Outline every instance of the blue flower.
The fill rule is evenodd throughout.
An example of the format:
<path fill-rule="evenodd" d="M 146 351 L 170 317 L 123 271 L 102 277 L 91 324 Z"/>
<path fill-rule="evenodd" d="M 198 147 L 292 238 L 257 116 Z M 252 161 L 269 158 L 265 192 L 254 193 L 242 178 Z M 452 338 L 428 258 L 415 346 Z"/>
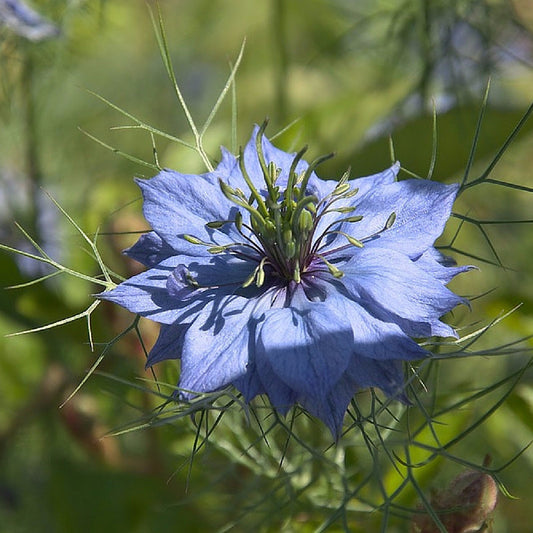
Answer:
<path fill-rule="evenodd" d="M 4 24 L 19 35 L 35 42 L 59 36 L 60 32 L 59 28 L 45 19 L 21 0 L 0 0 L 0 26 Z"/>
<path fill-rule="evenodd" d="M 378 174 L 353 180 L 321 181 L 313 171 L 324 157 L 308 165 L 303 159 L 304 150 L 294 155 L 275 148 L 257 127 L 244 151 L 237 157 L 222 148 L 222 160 L 214 172 L 193 176 L 166 169 L 150 180 L 137 180 L 144 198 L 144 215 L 153 228 L 125 253 L 146 266 L 147 270 L 99 296 L 162 324 L 159 336 L 148 357 L 147 367 L 166 359 L 181 358 L 180 387 L 184 398 L 234 385 L 247 401 L 264 393 L 282 415 L 297 403 L 322 421 L 338 436 L 349 401 L 361 388 L 378 387 L 390 396 L 405 399 L 402 361 L 418 360 L 431 355 L 411 338 L 457 336 L 454 330 L 439 319 L 464 300 L 445 287 L 454 276 L 470 267 L 452 267 L 433 246 L 449 218 L 458 187 L 425 180 L 396 181 L 399 163 Z"/>

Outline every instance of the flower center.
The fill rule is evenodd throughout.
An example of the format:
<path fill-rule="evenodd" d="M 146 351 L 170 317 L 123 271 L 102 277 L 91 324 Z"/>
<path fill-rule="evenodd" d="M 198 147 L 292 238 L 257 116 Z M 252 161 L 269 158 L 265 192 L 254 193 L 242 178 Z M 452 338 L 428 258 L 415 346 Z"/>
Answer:
<path fill-rule="evenodd" d="M 254 283 L 259 287 L 265 282 L 265 271 L 286 283 L 293 281 L 300 284 L 303 275 L 311 269 L 315 270 L 318 262 L 337 278 L 343 277 L 342 271 L 328 260 L 326 256 L 353 246 L 362 247 L 364 243 L 338 228 L 343 224 L 359 222 L 363 217 L 352 214 L 356 208 L 345 202 L 356 195 L 359 190 L 348 185 L 348 172 L 344 174 L 331 193 L 320 199 L 306 190 L 310 177 L 319 164 L 333 156 L 329 154 L 316 159 L 302 172 L 296 171 L 307 147 L 296 154 L 289 170 L 287 183 L 284 189 L 277 184 L 281 171 L 273 162 L 266 163 L 262 147 L 262 138 L 266 125 L 266 121 L 256 135 L 256 150 L 266 189 L 260 192 L 254 184 L 245 167 L 243 150 L 238 154 L 241 173 L 250 191 L 249 197 L 240 188 L 233 188 L 219 178 L 219 183 L 222 193 L 239 208 L 233 220 L 213 221 L 206 225 L 216 230 L 227 224 L 234 224 L 244 241 L 215 247 L 191 235 L 184 236 L 190 243 L 208 245 L 208 251 L 213 254 L 230 253 L 244 258 L 257 260 L 257 266 L 243 284 L 244 288 Z M 322 247 L 328 242 L 328 238 L 337 234 L 346 238 L 347 244 L 320 254 Z M 317 236 L 318 224 L 328 215 L 334 213 L 333 221 Z M 249 212 L 249 224 L 244 224 L 240 208 Z M 388 229 L 394 222 L 395 215 L 393 212 L 384 229 Z"/>

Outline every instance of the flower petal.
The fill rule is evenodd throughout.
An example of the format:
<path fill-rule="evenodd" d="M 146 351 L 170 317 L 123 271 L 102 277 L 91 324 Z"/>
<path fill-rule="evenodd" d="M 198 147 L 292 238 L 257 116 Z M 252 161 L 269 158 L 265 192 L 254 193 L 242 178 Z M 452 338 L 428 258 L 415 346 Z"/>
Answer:
<path fill-rule="evenodd" d="M 223 287 L 235 286 L 235 288 L 242 286 L 245 281 L 253 272 L 261 258 L 254 259 L 252 253 L 250 259 L 241 259 L 231 255 L 226 254 L 224 255 L 211 255 L 208 261 L 192 261 L 188 263 L 187 269 L 190 276 L 201 287 L 214 287 L 218 286 Z M 256 286 L 252 284 L 252 291 Z M 254 291 L 249 294 L 253 295 Z"/>
<path fill-rule="evenodd" d="M 405 398 L 403 391 L 405 385 L 403 367 L 401 361 L 397 360 L 386 361 L 371 359 L 364 357 L 355 357 L 347 370 L 346 375 L 352 382 L 362 389 L 370 387 L 380 388 L 388 397 L 394 397 L 403 401 Z"/>
<path fill-rule="evenodd" d="M 390 184 L 395 183 L 400 167 L 400 163 L 396 162 L 390 167 L 378 173 L 367 176 L 355 178 L 349 182 L 352 187 L 358 189 L 358 194 L 354 197 L 355 203 L 359 203 L 364 196 L 378 188 Z"/>
<path fill-rule="evenodd" d="M 360 302 L 362 306 L 372 311 L 374 315 L 388 322 L 395 322 L 410 336 L 455 336 L 454 329 L 440 322 L 439 318 L 459 304 L 466 301 L 445 287 L 443 283 L 422 270 L 405 255 L 389 249 L 371 248 L 364 246 L 341 268 L 345 275 L 342 279 L 342 283 L 353 298 Z"/>
<path fill-rule="evenodd" d="M 246 402 L 249 402 L 258 395 L 267 393 L 264 386 L 263 386 L 255 365 L 255 361 L 253 358 L 253 351 L 249 353 L 249 359 L 246 374 L 236 379 L 233 384 L 243 395 Z M 271 400 L 272 405 L 276 405 L 273 399 Z"/>
<path fill-rule="evenodd" d="M 183 344 L 181 374 L 179 386 L 187 391 L 198 392 L 207 392 L 216 390 L 226 386 L 246 374 L 249 357 L 250 341 L 253 337 L 256 324 L 256 317 L 262 314 L 269 306 L 269 298 L 249 299 L 234 295 L 227 295 L 207 303 L 202 309 L 198 310 L 196 318 L 186 332 Z"/>
<path fill-rule="evenodd" d="M 350 351 L 353 345 L 353 337 L 351 327 L 346 318 L 326 303 L 314 303 L 308 302 L 307 306 L 291 307 L 269 310 L 257 331 L 255 355 L 258 370 L 261 376 L 264 361 L 269 364 L 276 376 L 299 395 L 312 397 L 325 395 L 344 372 L 350 358 Z"/>
<path fill-rule="evenodd" d="M 364 202 L 365 195 L 371 195 L 375 189 L 390 184 L 395 183 L 400 167 L 400 163 L 396 163 L 389 168 L 379 173 L 373 175 L 357 178 L 349 181 L 350 188 L 358 190 L 357 194 L 351 198 L 346 199 L 342 198 L 337 198 L 333 207 L 336 208 L 355 207 Z M 315 237 L 318 238 L 331 224 L 337 220 L 341 220 L 345 216 L 339 216 L 339 212 L 331 212 L 329 213 L 323 213 L 315 231 Z M 328 195 L 332 193 L 337 183 L 336 181 L 323 181 L 317 179 L 315 185 L 320 191 L 319 198 L 323 199 Z M 328 244 L 322 247 L 321 251 L 326 251 L 339 246 L 339 242 L 346 243 L 344 237 L 338 236 L 330 236 L 328 240 Z M 351 234 L 352 231 L 358 230 L 361 226 L 350 224 L 350 225 L 339 223 L 336 227 L 332 225 L 331 229 L 340 229 Z M 352 214 L 357 215 L 361 214 L 357 208 Z"/>
<path fill-rule="evenodd" d="M 168 259 L 167 264 L 159 265 L 147 271 L 130 278 L 111 290 L 98 294 L 98 298 L 116 303 L 135 313 L 161 323 L 170 324 L 179 319 L 183 312 L 181 302 L 171 295 L 167 289 L 167 279 L 176 266 L 172 264 L 172 260 L 179 261 L 178 257 Z"/>
<path fill-rule="evenodd" d="M 179 323 L 170 325 L 162 324 L 158 338 L 150 352 L 145 365 L 148 368 L 164 360 L 173 359 L 177 359 L 181 357 L 181 352 L 183 344 L 184 335 L 189 325 Z"/>
<path fill-rule="evenodd" d="M 170 170 L 164 170 L 156 176 L 148 180 L 136 180 L 143 193 L 144 204 L 143 209 L 144 215 L 156 233 L 172 248 L 178 253 L 195 256 L 207 254 L 205 247 L 201 245 L 191 243 L 184 239 L 184 235 L 192 235 L 204 241 L 219 245 L 228 244 L 234 240 L 223 232 L 206 227 L 206 223 L 228 219 L 233 204 L 225 198 L 218 186 L 194 176 L 183 174 Z"/>
<path fill-rule="evenodd" d="M 385 361 L 392 360 L 418 360 L 426 357 L 430 354 L 404 333 L 397 324 L 381 320 L 375 317 L 357 302 L 342 294 L 341 283 L 329 285 L 327 302 L 349 320 L 353 331 L 353 346 L 351 352 L 360 358 L 367 358 Z"/>
<path fill-rule="evenodd" d="M 350 224 L 345 223 L 341 229 L 361 241 L 379 232 L 373 239 L 364 243 L 369 247 L 389 248 L 404 253 L 413 259 L 417 258 L 429 248 L 442 233 L 450 215 L 453 203 L 458 189 L 458 185 L 446 185 L 432 181 L 411 179 L 378 187 L 358 200 L 356 195 L 353 202 L 356 206 L 355 214 L 364 217 L 360 222 Z M 390 229 L 383 231 L 386 223 L 392 213 L 396 213 L 396 220 Z"/>
<path fill-rule="evenodd" d="M 360 357 L 354 357 L 350 363 L 345 373 L 326 395 L 319 397 L 299 397 L 298 401 L 308 412 L 322 420 L 329 428 L 334 438 L 338 437 L 342 429 L 343 421 L 350 402 L 358 390 L 372 387 L 379 388 L 387 395 L 401 401 L 407 400 L 403 392 L 404 382 L 404 376 L 401 361 L 377 361 Z"/>
<path fill-rule="evenodd" d="M 451 258 L 445 256 L 434 248 L 430 248 L 421 256 L 415 260 L 415 264 L 422 270 L 430 274 L 441 281 L 446 284 L 450 282 L 456 275 L 476 269 L 476 267 L 469 265 L 457 267 L 455 261 Z"/>
<path fill-rule="evenodd" d="M 355 393 L 357 388 L 349 378 L 342 376 L 340 380 L 334 385 L 329 393 L 322 397 L 311 397 L 300 398 L 299 401 L 304 408 L 311 414 L 320 419 L 327 425 L 335 439 L 338 438 L 341 432 L 344 418 L 349 404 Z"/>
<path fill-rule="evenodd" d="M 258 394 L 266 393 L 272 406 L 282 415 L 286 415 L 289 410 L 297 402 L 297 393 L 281 379 L 274 371 L 269 361 L 264 358 L 260 358 L 257 364 L 249 365 L 247 374 L 235 382 L 235 386 L 242 392 L 248 402 Z"/>
<path fill-rule="evenodd" d="M 159 235 L 152 231 L 142 235 L 134 245 L 123 251 L 127 256 L 135 260 L 148 267 L 151 267 L 156 265 L 172 256 L 176 255 L 176 251 L 165 242 Z"/>

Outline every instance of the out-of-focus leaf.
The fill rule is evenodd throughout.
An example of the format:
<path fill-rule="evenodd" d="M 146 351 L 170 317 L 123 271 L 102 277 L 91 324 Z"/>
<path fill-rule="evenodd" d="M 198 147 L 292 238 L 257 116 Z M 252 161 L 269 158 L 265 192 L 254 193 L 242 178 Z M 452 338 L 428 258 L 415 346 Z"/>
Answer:
<path fill-rule="evenodd" d="M 479 109 L 474 106 L 453 109 L 437 117 L 438 144 L 436 165 L 434 175 L 439 178 L 460 174 L 464 170 L 470 151 Z M 416 117 L 400 127 L 392 133 L 396 156 L 405 168 L 423 177 L 427 175 L 432 149 L 432 129 L 433 115 Z M 474 161 L 484 161 L 495 153 L 523 115 L 523 110 L 487 108 Z M 353 175 L 364 175 L 373 173 L 390 162 L 388 138 L 382 137 L 359 147 L 350 154 L 340 154 L 339 159 L 342 159 L 341 167 L 352 164 Z M 533 121 L 529 121 L 523 128 L 522 136 L 533 130 Z"/>

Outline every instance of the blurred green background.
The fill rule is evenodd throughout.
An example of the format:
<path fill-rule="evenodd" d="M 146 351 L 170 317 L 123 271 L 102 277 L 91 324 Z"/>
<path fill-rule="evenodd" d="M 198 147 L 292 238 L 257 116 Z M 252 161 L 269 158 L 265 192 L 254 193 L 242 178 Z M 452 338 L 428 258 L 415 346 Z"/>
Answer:
<path fill-rule="evenodd" d="M 247 47 L 236 79 L 237 145 L 246 143 L 253 124 L 270 117 L 269 135 L 282 131 L 275 144 L 290 151 L 309 143 L 309 159 L 335 150 L 337 156 L 321 168 L 321 176 L 337 178 L 350 166 L 354 176 L 378 172 L 390 164 L 389 134 L 403 167 L 425 178 L 432 163 L 433 109 L 437 110 L 437 149 L 433 177 L 443 181 L 460 180 L 464 174 L 486 85 L 491 79 L 491 89 L 470 178 L 480 176 L 533 100 L 533 2 L 529 0 L 499 1 L 433 0 L 379 1 L 317 0 L 161 0 L 161 8 L 178 82 L 195 119 L 202 125 L 224 85 L 244 39 Z M 43 325 L 84 311 L 100 288 L 65 277 L 55 277 L 42 284 L 0 292 L 0 532 L 181 531 L 315 531 L 341 503 L 335 491 L 322 485 L 319 459 L 314 466 L 317 485 L 292 494 L 290 483 L 274 487 L 278 458 L 274 449 L 267 469 L 253 454 L 245 459 L 229 445 L 244 432 L 245 418 L 240 411 L 215 433 L 190 470 L 186 464 L 194 445 L 195 431 L 190 419 L 114 437 L 101 437 L 155 408 L 153 396 L 131 385 L 153 377 L 144 370 L 144 351 L 133 332 L 116 344 L 87 383 L 62 409 L 58 408 L 99 356 L 103 345 L 129 325 L 134 317 L 111 305 L 101 305 L 91 319 L 96 351 L 90 351 L 85 320 L 36 334 L 7 338 L 6 334 Z M 99 273 L 82 240 L 42 191 L 49 192 L 89 235 L 100 232 L 98 243 L 108 266 L 127 277 L 139 268 L 119 254 L 147 227 L 141 215 L 140 195 L 131 177 L 152 175 L 153 171 L 110 152 L 83 134 L 79 127 L 116 149 L 153 163 L 151 137 L 144 131 L 109 129 L 133 123 L 85 90 L 94 91 L 154 127 L 190 141 L 192 137 L 162 64 L 146 2 L 139 0 L 33 0 L 31 5 L 61 29 L 59 36 L 37 42 L 27 40 L 5 24 L 0 27 L 0 241 L 10 246 L 31 250 L 13 221 L 19 222 L 57 261 L 93 276 Z M 461 225 L 455 247 L 478 258 L 453 254 L 460 263 L 474 263 L 482 269 L 454 282 L 454 291 L 474 298 L 471 311 L 461 309 L 451 320 L 470 331 L 522 303 L 522 307 L 482 337 L 476 350 L 505 344 L 533 334 L 533 238 L 530 224 Z M 453 453 L 477 465 L 490 453 L 494 466 L 503 465 L 530 442 L 533 426 L 532 372 L 526 372 L 503 405 Z M 512 348 L 516 354 L 441 362 L 438 381 L 443 405 L 462 394 L 486 388 L 525 365 L 532 342 L 527 340 Z M 494 532 L 531 532 L 533 454 L 528 450 L 499 475 L 514 499 L 502 495 L 492 525 Z M 482 221 L 532 220 L 533 200 L 529 192 L 485 183 L 466 192 L 457 203 L 457 212 Z M 492 179 L 533 187 L 533 120 L 528 121 L 492 173 Z M 197 154 L 169 140 L 155 140 L 160 165 L 188 172 L 205 171 Z M 2 252 L 0 256 L 1 287 L 22 284 L 46 272 L 30 261 Z M 216 162 L 220 144 L 232 148 L 231 97 L 222 106 L 205 138 L 206 151 Z M 366 516 L 351 510 L 323 527 L 329 531 L 379 531 L 380 513 Z M 443 430 L 453 436 L 498 400 L 488 397 L 453 413 Z M 444 486 L 460 469 L 441 460 L 420 481 L 427 492 Z M 155 370 L 162 381 L 175 383 L 177 366 L 167 362 Z M 141 321 L 142 337 L 148 349 L 156 338 L 157 326 Z M 408 531 L 408 521 L 392 519 L 386 531 Z M 460 225 L 454 219 L 442 244 L 447 244 Z M 308 431 L 324 433 L 322 446 L 329 437 L 318 423 Z M 416 505 L 414 491 L 402 504 Z M 365 448 L 354 460 L 364 462 Z"/>

